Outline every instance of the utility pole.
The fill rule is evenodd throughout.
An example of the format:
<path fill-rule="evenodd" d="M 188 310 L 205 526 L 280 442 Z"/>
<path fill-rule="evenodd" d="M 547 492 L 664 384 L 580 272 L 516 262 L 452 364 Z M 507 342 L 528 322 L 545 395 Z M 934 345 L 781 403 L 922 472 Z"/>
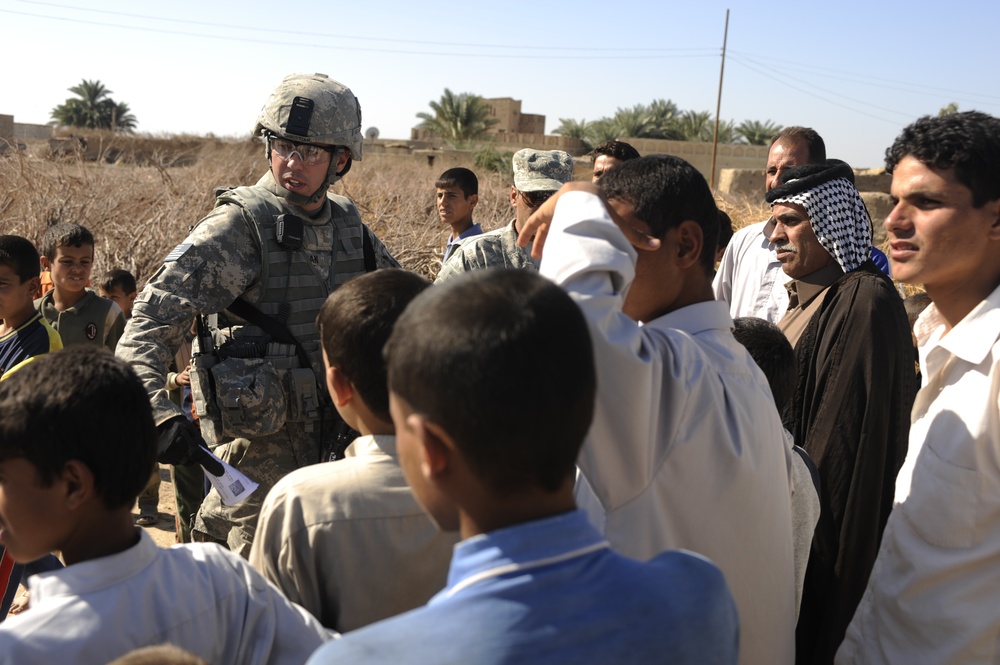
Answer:
<path fill-rule="evenodd" d="M 722 60 L 720 70 L 720 76 L 718 92 L 712 153 L 711 165 L 710 186 L 714 191 L 716 183 L 716 161 L 718 144 L 720 120 L 721 102 L 723 79 L 726 49 L 728 33 L 729 9 L 727 9 L 726 15 L 722 53 Z"/>

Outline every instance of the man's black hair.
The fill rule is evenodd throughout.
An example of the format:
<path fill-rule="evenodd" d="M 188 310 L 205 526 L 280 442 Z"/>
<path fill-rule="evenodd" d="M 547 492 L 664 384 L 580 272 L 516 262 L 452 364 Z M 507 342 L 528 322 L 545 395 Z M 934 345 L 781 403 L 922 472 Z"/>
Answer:
<path fill-rule="evenodd" d="M 611 140 L 600 144 L 591 150 L 588 155 L 595 159 L 600 155 L 612 157 L 622 161 L 632 160 L 640 157 L 639 152 L 631 145 L 625 142 L 615 140 Z"/>
<path fill-rule="evenodd" d="M 390 422 L 386 367 L 383 357 L 383 348 L 399 316 L 411 301 L 430 284 L 428 280 L 414 273 L 398 269 L 384 269 L 371 272 L 348 281 L 331 294 L 324 303 L 317 317 L 317 324 L 330 365 L 336 367 L 346 375 L 374 415 L 385 422 Z"/>
<path fill-rule="evenodd" d="M 667 155 L 651 155 L 626 162 L 603 175 L 598 184 L 608 199 L 617 199 L 631 203 L 636 216 L 651 226 L 652 235 L 662 239 L 669 229 L 678 227 L 684 220 L 693 220 L 701 227 L 703 238 L 700 262 L 709 276 L 714 271 L 719 232 L 718 210 L 707 182 L 698 170 L 681 158 Z"/>
<path fill-rule="evenodd" d="M 781 413 L 794 395 L 797 385 L 798 375 L 796 354 L 786 336 L 775 324 L 763 319 L 751 317 L 741 317 L 734 320 L 734 336 L 746 349 L 767 378 L 777 410 Z"/>
<path fill-rule="evenodd" d="M 390 390 L 446 431 L 454 440 L 473 472 L 495 492 L 513 494 L 522 489 L 539 488 L 554 493 L 572 477 L 578 453 L 592 420 L 596 386 L 596 375 L 588 327 L 578 307 L 562 289 L 532 271 L 505 269 L 469 272 L 423 292 L 401 316 L 386 347 Z"/>
<path fill-rule="evenodd" d="M 792 126 L 783 128 L 773 136 L 769 144 L 769 149 L 779 142 L 786 143 L 804 143 L 807 148 L 809 163 L 815 164 L 826 160 L 826 149 L 824 140 L 814 129 L 800 126 Z"/>
<path fill-rule="evenodd" d="M 102 277 L 99 285 L 101 290 L 106 294 L 111 294 L 116 287 L 121 288 L 123 294 L 127 295 L 137 291 L 137 286 L 135 277 L 129 271 L 120 268 L 116 268 L 105 273 Z"/>
<path fill-rule="evenodd" d="M 460 189 L 466 198 L 472 195 L 478 194 L 478 179 L 474 172 L 469 169 L 462 167 L 456 167 L 447 170 L 441 174 L 435 183 L 435 187 L 443 189 L 451 187 L 456 187 Z"/>
<path fill-rule="evenodd" d="M 899 162 L 910 155 L 926 166 L 944 170 L 954 169 L 955 176 L 960 183 L 971 190 L 973 207 L 979 208 L 988 202 L 1000 198 L 1000 119 L 979 111 L 970 111 L 949 114 L 942 116 L 924 116 L 905 128 L 886 152 L 886 171 L 891 174 Z"/>
<path fill-rule="evenodd" d="M 25 238 L 14 235 L 1 235 L 0 240 L 0 265 L 6 265 L 17 275 L 21 283 L 40 275 L 39 255 L 34 245 Z"/>
<path fill-rule="evenodd" d="M 78 460 L 89 468 L 94 478 L 95 490 L 108 510 L 131 506 L 154 470 L 157 451 L 157 434 L 146 389 L 130 366 L 102 347 L 82 345 L 44 355 L 0 383 L 0 459 L 24 458 L 37 469 L 43 486 L 50 486 L 69 461 Z"/>
<path fill-rule="evenodd" d="M 41 254 L 51 260 L 55 259 L 56 250 L 60 247 L 81 247 L 85 244 L 95 248 L 95 241 L 91 232 L 84 227 L 77 224 L 66 222 L 61 222 L 51 226 L 45 231 L 42 242 Z"/>

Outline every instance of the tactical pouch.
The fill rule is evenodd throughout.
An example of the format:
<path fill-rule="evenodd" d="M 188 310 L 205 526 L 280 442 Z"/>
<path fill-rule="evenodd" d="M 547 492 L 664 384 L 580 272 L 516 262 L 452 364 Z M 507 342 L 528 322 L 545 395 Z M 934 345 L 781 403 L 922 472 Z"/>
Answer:
<path fill-rule="evenodd" d="M 277 370 L 266 360 L 259 358 L 238 358 L 232 357 L 221 361 L 211 369 L 216 391 L 215 401 L 221 413 L 222 429 L 225 436 L 251 438 L 269 435 L 281 429 L 286 421 L 286 405 L 285 394 Z"/>
<path fill-rule="evenodd" d="M 287 399 L 287 421 L 292 422 L 303 422 L 314 421 L 319 418 L 319 408 L 320 404 L 316 377 L 313 371 L 308 368 L 289 369 L 281 374 L 284 375 Z"/>

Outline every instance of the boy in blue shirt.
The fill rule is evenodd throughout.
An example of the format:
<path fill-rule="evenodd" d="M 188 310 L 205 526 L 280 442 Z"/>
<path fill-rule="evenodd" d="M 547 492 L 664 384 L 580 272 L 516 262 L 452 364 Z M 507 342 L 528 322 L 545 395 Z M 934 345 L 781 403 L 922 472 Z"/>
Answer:
<path fill-rule="evenodd" d="M 317 651 L 308 664 L 349 663 L 596 663 L 736 663 L 738 644 L 737 613 L 721 572 L 705 559 L 678 551 L 665 552 L 645 564 L 617 555 L 575 506 L 573 492 L 576 458 L 592 418 L 596 380 L 590 338 L 581 312 L 564 291 L 530 271 L 500 269 L 468 273 L 419 295 L 398 320 L 385 350 L 389 370 L 390 410 L 395 425 L 399 459 L 414 495 L 440 528 L 459 532 L 464 540 L 455 547 L 447 587 L 423 607 L 351 633 Z"/>

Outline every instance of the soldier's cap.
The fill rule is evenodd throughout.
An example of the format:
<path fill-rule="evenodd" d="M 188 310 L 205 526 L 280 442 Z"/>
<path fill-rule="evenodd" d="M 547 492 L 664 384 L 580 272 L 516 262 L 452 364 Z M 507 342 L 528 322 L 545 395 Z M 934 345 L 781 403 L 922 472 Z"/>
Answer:
<path fill-rule="evenodd" d="M 565 183 L 573 180 L 573 159 L 568 153 L 556 150 L 552 151 L 545 151 L 526 148 L 515 153 L 513 157 L 514 187 L 520 192 L 554 191 L 559 189 Z"/>
<path fill-rule="evenodd" d="M 764 195 L 766 202 L 773 203 L 780 198 L 788 198 L 813 189 L 825 183 L 842 178 L 846 179 L 854 186 L 855 176 L 852 168 L 846 162 L 836 159 L 829 159 L 821 163 L 805 165 L 792 168 L 783 173 L 778 185 Z"/>

